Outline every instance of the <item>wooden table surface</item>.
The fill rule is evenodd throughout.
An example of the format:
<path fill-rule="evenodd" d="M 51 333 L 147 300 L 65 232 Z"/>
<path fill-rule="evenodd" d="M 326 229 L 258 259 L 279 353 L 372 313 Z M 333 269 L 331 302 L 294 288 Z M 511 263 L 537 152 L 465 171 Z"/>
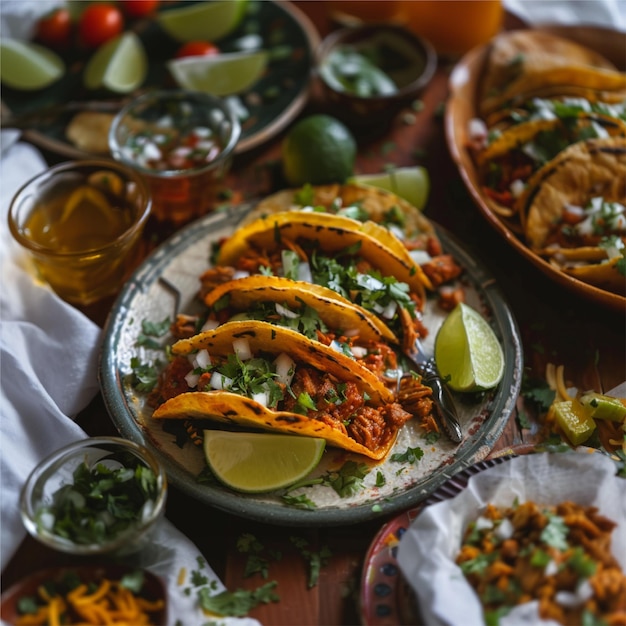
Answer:
<path fill-rule="evenodd" d="M 432 187 L 425 214 L 452 232 L 494 274 L 520 328 L 524 352 L 525 376 L 544 379 L 546 362 L 564 364 L 567 384 L 603 392 L 626 380 L 625 351 L 625 316 L 574 295 L 554 283 L 512 249 L 487 223 L 471 202 L 447 150 L 441 113 L 447 97 L 451 63 L 442 60 L 433 80 L 422 95 L 423 107 L 409 124 L 403 111 L 376 137 L 359 137 L 358 173 L 380 172 L 387 163 L 399 166 L 423 165 L 429 170 Z M 359 603 L 360 578 L 366 552 L 385 519 L 337 528 L 285 528 L 248 521 L 203 505 L 171 487 L 166 516 L 184 533 L 194 541 L 229 589 L 254 589 L 273 579 L 281 601 L 258 607 L 249 614 L 267 625 L 360 624 Z M 276 190 L 281 183 L 276 171 L 282 136 L 278 136 L 253 152 L 238 156 L 228 182 L 242 200 Z M 59 556 L 27 539 L 3 573 L 2 583 L 4 587 L 26 574 L 47 565 L 59 563 Z M 236 550 L 237 540 L 245 533 L 254 534 L 265 547 L 281 550 L 282 559 L 271 562 L 267 581 L 259 575 L 244 578 L 245 557 Z M 300 553 L 288 539 L 293 535 L 307 539 L 313 549 L 328 547 L 332 554 L 329 564 L 322 568 L 317 586 L 307 588 L 308 569 Z M 516 409 L 493 451 L 535 442 L 538 437 L 518 419 L 530 410 L 521 396 Z M 77 419 L 89 434 L 118 434 L 98 396 Z M 316 3 L 296 2 L 312 18 L 323 35 L 330 25 Z M 302 114 L 331 111 L 319 100 L 315 87 L 309 104 Z M 106 304 L 87 312 L 100 324 L 107 314 Z"/>

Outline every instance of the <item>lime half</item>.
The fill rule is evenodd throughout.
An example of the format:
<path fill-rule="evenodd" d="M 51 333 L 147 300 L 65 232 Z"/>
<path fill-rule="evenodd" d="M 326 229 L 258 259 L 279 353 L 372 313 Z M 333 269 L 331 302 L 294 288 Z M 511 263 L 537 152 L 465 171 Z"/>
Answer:
<path fill-rule="evenodd" d="M 157 17 L 157 21 L 170 37 L 180 42 L 186 42 L 196 40 L 217 41 L 229 34 L 239 25 L 245 13 L 246 5 L 246 0 L 215 0 L 211 2 L 195 2 L 179 8 L 161 11 Z"/>
<path fill-rule="evenodd" d="M 369 174 L 357 175 L 351 178 L 350 181 L 377 187 L 387 190 L 394 193 L 408 202 L 420 210 L 425 206 L 430 190 L 430 182 L 428 171 L 424 168 L 420 166 L 414 166 L 394 169 L 384 173 L 376 174 Z"/>
<path fill-rule="evenodd" d="M 4 37 L 0 42 L 0 81 L 8 87 L 20 90 L 36 90 L 46 87 L 61 78 L 65 72 L 65 63 L 55 52 L 38 44 Z"/>
<path fill-rule="evenodd" d="M 204 430 L 204 451 L 208 465 L 218 479 L 232 489 L 243 492 L 256 493 L 268 492 L 289 486 L 308 475 L 318 465 L 325 447 L 324 439 L 293 435 L 235 432 L 211 430 Z"/>
<path fill-rule="evenodd" d="M 475 309 L 464 303 L 459 303 L 449 314 L 443 322 L 435 338 L 435 360 L 440 374 L 447 381 L 450 388 L 457 391 L 470 392 L 485 390 L 495 387 L 502 379 L 504 368 L 504 355 L 498 339 L 489 324 Z"/>
<path fill-rule="evenodd" d="M 145 80 L 148 69 L 148 60 L 143 44 L 137 35 L 132 31 L 127 31 L 109 41 L 97 50 L 87 63 L 84 75 L 84 84 L 89 89 L 95 90 L 103 87 L 117 93 L 128 93 L 139 87 Z"/>
<path fill-rule="evenodd" d="M 167 63 L 168 69 L 179 86 L 183 88 L 207 93 L 217 96 L 226 96 L 241 93 L 254 85 L 264 72 L 268 61 L 268 53 L 263 50 L 226 53 L 213 56 L 197 56 L 171 60 Z"/>

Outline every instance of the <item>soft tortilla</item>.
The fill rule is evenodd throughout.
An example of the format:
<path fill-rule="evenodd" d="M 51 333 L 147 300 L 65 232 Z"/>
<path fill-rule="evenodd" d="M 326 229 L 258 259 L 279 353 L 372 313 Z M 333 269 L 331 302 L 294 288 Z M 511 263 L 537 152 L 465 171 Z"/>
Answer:
<path fill-rule="evenodd" d="M 480 115 L 484 116 L 505 105 L 508 101 L 521 94 L 526 94 L 540 87 L 567 85 L 597 90 L 613 91 L 626 89 L 626 74 L 618 71 L 614 64 L 600 54 L 571 40 L 539 30 L 521 30 L 502 33 L 493 39 L 490 46 L 483 76 L 479 106 Z"/>

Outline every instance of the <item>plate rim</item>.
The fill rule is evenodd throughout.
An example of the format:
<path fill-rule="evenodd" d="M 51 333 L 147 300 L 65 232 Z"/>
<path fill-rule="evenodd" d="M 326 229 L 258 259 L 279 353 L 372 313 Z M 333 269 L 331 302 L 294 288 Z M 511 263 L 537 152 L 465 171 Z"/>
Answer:
<path fill-rule="evenodd" d="M 557 270 L 544 259 L 533 252 L 489 207 L 472 179 L 472 174 L 465 165 L 466 161 L 473 163 L 463 144 L 463 137 L 459 137 L 456 131 L 460 115 L 458 111 L 461 102 L 471 102 L 472 110 L 476 111 L 475 101 L 476 91 L 470 92 L 466 85 L 470 74 L 483 71 L 490 43 L 474 48 L 465 54 L 454 66 L 449 76 L 448 87 L 450 95 L 446 105 L 444 123 L 444 129 L 449 151 L 467 190 L 482 216 L 497 233 L 518 253 L 554 282 L 574 293 L 594 302 L 598 302 L 608 308 L 617 312 L 623 312 L 626 305 L 626 297 L 600 288 Z M 576 40 L 576 33 L 586 32 L 611 33 L 622 34 L 614 29 L 595 26 L 571 26 L 546 23 L 526 30 L 539 30 L 549 32 Z M 626 42 L 626 32 L 624 38 Z"/>
<path fill-rule="evenodd" d="M 279 116 L 255 133 L 239 141 L 233 152 L 234 157 L 246 153 L 260 146 L 280 133 L 304 108 L 309 100 L 314 76 L 314 67 L 317 59 L 318 49 L 321 43 L 321 38 L 311 19 L 298 7 L 292 3 L 281 0 L 261 0 L 274 4 L 278 9 L 288 14 L 301 29 L 310 51 L 311 61 L 307 79 L 303 83 L 301 89 Z M 71 144 L 48 136 L 41 132 L 29 128 L 21 130 L 22 138 L 43 149 L 63 157 L 79 159 L 95 158 L 96 154 L 75 147 Z M 0 100 L 3 115 L 9 115 L 11 111 L 7 104 Z M 110 154 L 102 154 L 100 158 L 112 158 Z"/>
<path fill-rule="evenodd" d="M 478 430 L 481 436 L 471 434 L 459 460 L 455 458 L 433 475 L 403 492 L 377 501 L 371 501 L 344 509 L 330 508 L 313 511 L 255 501 L 235 492 L 219 490 L 208 485 L 199 486 L 190 480 L 190 473 L 175 463 L 152 443 L 134 419 L 132 411 L 123 392 L 123 377 L 117 364 L 116 343 L 121 334 L 125 317 L 131 309 L 132 300 L 142 289 L 142 284 L 148 285 L 157 280 L 160 268 L 170 255 L 184 244 L 188 245 L 210 237 L 209 230 L 221 221 L 232 220 L 235 226 L 255 204 L 249 201 L 225 211 L 207 215 L 184 227 L 154 250 L 135 271 L 118 296 L 105 323 L 98 365 L 98 379 L 104 403 L 108 413 L 121 435 L 149 448 L 164 465 L 171 484 L 188 495 L 204 503 L 239 516 L 265 523 L 293 526 L 321 526 L 346 525 L 384 517 L 414 505 L 434 491 L 452 475 L 481 460 L 489 454 L 513 412 L 521 388 L 523 369 L 523 354 L 520 332 L 511 310 L 495 279 L 483 264 L 442 227 L 432 222 L 441 238 L 444 249 L 448 249 L 471 274 L 474 282 L 489 310 L 498 330 L 505 354 L 505 369 L 503 381 L 491 401 L 490 413 Z"/>

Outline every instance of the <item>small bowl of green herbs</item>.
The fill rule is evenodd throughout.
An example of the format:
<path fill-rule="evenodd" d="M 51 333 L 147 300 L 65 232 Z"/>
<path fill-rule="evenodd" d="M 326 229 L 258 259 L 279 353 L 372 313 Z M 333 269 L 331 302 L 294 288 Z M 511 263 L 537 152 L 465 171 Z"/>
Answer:
<path fill-rule="evenodd" d="M 30 474 L 21 492 L 20 509 L 22 520 L 28 532 L 36 539 L 50 548 L 76 555 L 111 555 L 120 556 L 137 552 L 150 541 L 151 533 L 164 512 L 167 493 L 167 481 L 164 469 L 149 450 L 131 441 L 115 437 L 94 437 L 75 442 L 58 450 L 42 461 Z"/>
<path fill-rule="evenodd" d="M 425 39 L 414 34 L 400 24 L 385 23 L 348 26 L 332 32 L 324 39 L 319 50 L 317 70 L 324 96 L 338 114 L 351 124 L 374 124 L 383 116 L 389 118 L 396 114 L 400 109 L 418 98 L 421 92 L 433 77 L 437 64 L 437 55 L 432 45 Z"/>

